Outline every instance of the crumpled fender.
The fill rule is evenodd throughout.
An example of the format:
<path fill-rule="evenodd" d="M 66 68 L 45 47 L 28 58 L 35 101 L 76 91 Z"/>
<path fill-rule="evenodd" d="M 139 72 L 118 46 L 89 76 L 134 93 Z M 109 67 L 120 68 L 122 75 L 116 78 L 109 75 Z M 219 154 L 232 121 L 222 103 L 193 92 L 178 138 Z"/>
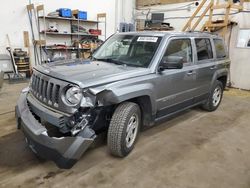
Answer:
<path fill-rule="evenodd" d="M 124 101 L 134 98 L 142 96 L 149 96 L 150 100 L 151 100 L 152 110 L 153 113 L 156 112 L 156 106 L 154 101 L 153 101 L 156 97 L 155 98 L 154 88 L 153 84 L 149 83 L 142 83 L 140 84 L 134 84 L 136 85 L 130 84 L 125 86 L 117 87 L 108 87 L 92 88 L 88 89 L 88 92 L 95 96 L 96 96 L 96 101 L 99 107 L 100 106 L 105 106 L 109 105 L 118 104 Z"/>

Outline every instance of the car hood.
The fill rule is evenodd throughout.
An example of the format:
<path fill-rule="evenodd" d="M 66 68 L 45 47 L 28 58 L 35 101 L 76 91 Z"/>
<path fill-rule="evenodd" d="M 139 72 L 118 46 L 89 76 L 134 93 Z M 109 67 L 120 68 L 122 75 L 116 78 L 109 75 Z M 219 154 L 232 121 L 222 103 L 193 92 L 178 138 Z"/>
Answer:
<path fill-rule="evenodd" d="M 55 78 L 77 84 L 82 87 L 86 88 L 87 87 L 101 85 L 118 81 L 131 78 L 148 74 L 150 74 L 150 70 L 147 68 L 134 67 L 123 65 L 119 65 L 111 63 L 100 61 L 90 61 L 76 60 L 74 61 L 65 61 L 59 62 L 49 63 L 35 67 L 36 70 L 42 73 Z"/>

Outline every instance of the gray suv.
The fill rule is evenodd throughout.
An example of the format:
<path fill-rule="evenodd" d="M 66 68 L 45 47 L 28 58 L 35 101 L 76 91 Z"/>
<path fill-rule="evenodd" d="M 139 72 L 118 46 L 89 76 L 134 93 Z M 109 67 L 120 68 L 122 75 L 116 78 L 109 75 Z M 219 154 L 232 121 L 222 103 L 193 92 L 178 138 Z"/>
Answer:
<path fill-rule="evenodd" d="M 206 33 L 194 32 L 179 33 L 171 32 L 133 32 L 113 35 L 97 50 L 89 60 L 72 60 L 50 63 L 35 67 L 29 87 L 23 90 L 16 106 L 17 127 L 23 131 L 30 149 L 40 157 L 52 160 L 61 168 L 71 168 L 87 149 L 99 134 L 107 131 L 107 144 L 111 153 L 116 156 L 123 157 L 129 154 L 133 148 L 141 128 L 153 126 L 157 122 L 174 115 L 183 110 L 199 105 L 208 112 L 216 110 L 222 99 L 223 90 L 226 85 L 230 61 L 223 41 L 220 37 Z"/>

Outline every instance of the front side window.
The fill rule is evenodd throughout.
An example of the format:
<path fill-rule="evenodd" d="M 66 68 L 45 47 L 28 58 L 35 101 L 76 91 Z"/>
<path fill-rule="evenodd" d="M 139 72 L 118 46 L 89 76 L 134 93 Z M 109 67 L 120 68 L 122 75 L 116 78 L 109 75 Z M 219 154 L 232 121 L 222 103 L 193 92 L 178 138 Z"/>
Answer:
<path fill-rule="evenodd" d="M 148 67 L 159 45 L 162 38 L 163 37 L 151 36 L 147 36 L 127 35 L 115 35 L 109 39 L 94 53 L 93 58 L 97 60 L 100 60 L 108 62 L 121 64 L 125 64 L 129 66 L 146 67 Z"/>
<path fill-rule="evenodd" d="M 190 39 L 174 39 L 172 40 L 171 40 L 164 55 L 164 58 L 166 58 L 170 56 L 175 56 L 182 57 L 183 59 L 183 63 L 191 63 L 193 61 L 192 58 L 193 57 L 192 52 L 191 42 Z"/>
<path fill-rule="evenodd" d="M 204 60 L 213 59 L 213 55 L 212 48 L 211 44 L 210 39 L 195 39 L 195 42 L 197 51 L 197 55 L 198 61 Z"/>
<path fill-rule="evenodd" d="M 226 52 L 224 44 L 222 40 L 220 39 L 214 39 L 214 43 L 216 51 L 216 57 L 220 59 L 221 58 L 225 58 L 226 56 Z"/>

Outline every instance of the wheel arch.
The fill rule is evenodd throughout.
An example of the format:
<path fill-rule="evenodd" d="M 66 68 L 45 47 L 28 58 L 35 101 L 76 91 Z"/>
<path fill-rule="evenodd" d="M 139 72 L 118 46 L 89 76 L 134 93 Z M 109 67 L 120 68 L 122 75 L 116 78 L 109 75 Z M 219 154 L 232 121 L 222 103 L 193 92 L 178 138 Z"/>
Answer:
<path fill-rule="evenodd" d="M 222 82 L 223 86 L 223 89 L 226 87 L 228 75 L 228 71 L 225 69 L 221 69 L 217 71 L 216 71 L 213 77 L 211 84 L 211 89 L 212 87 L 215 82 L 215 81 L 219 80 L 218 81 Z"/>
<path fill-rule="evenodd" d="M 227 75 L 223 75 L 221 76 L 220 76 L 216 79 L 219 81 L 223 84 L 223 89 L 225 89 L 227 82 Z"/>
<path fill-rule="evenodd" d="M 152 105 L 151 101 L 150 96 L 146 95 L 142 95 L 144 96 L 140 96 L 133 98 L 132 98 L 126 101 L 128 101 L 133 102 L 137 104 L 140 108 L 141 112 L 142 124 L 144 126 L 150 126 L 152 121 Z"/>

